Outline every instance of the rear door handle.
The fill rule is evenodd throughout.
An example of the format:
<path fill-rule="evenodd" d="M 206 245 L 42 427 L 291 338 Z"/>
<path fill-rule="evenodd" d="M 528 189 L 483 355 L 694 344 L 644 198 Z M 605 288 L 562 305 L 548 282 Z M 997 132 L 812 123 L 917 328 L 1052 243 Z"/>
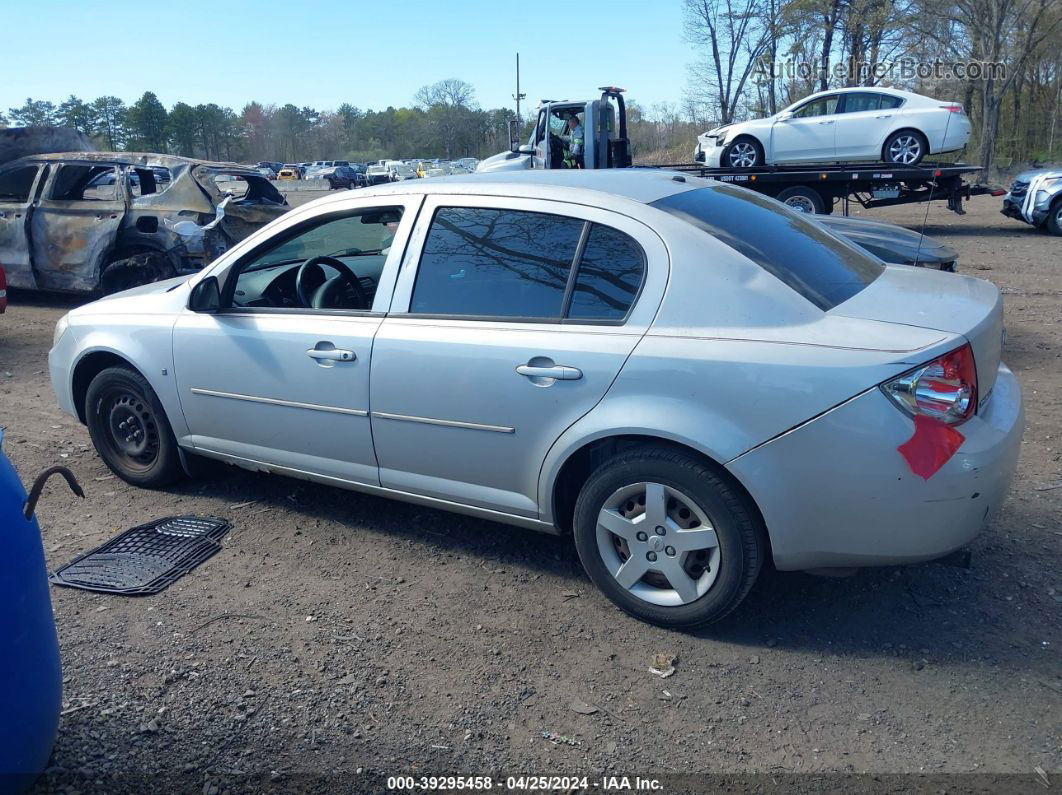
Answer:
<path fill-rule="evenodd" d="M 533 378 L 550 378 L 558 380 L 576 380 L 582 377 L 582 371 L 577 368 L 563 365 L 543 366 L 536 366 L 524 364 L 517 367 L 516 372 L 521 375 Z"/>
<path fill-rule="evenodd" d="M 350 350 L 340 349 L 327 349 L 325 350 L 313 348 L 306 350 L 306 355 L 316 360 L 347 361 L 352 361 L 356 360 L 356 356 L 354 352 Z"/>
<path fill-rule="evenodd" d="M 883 115 L 879 115 L 874 118 L 878 119 L 884 119 L 891 118 L 893 114 L 885 114 Z"/>
<path fill-rule="evenodd" d="M 823 120 L 825 121 L 820 121 L 819 124 L 822 125 L 832 124 L 835 122 L 832 120 Z"/>

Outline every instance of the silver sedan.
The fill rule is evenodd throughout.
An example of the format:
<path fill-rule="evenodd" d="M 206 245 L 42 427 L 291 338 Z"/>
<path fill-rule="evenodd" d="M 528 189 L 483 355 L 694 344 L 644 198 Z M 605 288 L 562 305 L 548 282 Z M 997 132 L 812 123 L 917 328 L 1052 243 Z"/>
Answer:
<path fill-rule="evenodd" d="M 885 264 L 782 205 L 744 189 L 659 170 L 516 172 L 414 181 L 330 196 L 289 212 L 191 278 L 148 285 L 74 309 L 57 326 L 49 366 L 59 404 L 86 424 L 106 465 L 129 483 L 157 489 L 186 475 L 198 456 L 556 533 L 571 533 L 588 576 L 624 611 L 662 626 L 687 627 L 723 618 L 744 599 L 768 556 L 779 569 L 817 569 L 916 562 L 944 555 L 967 543 L 1000 507 L 1015 468 L 1024 420 L 1019 385 L 1001 360 L 1002 302 L 995 286 L 967 277 Z"/>

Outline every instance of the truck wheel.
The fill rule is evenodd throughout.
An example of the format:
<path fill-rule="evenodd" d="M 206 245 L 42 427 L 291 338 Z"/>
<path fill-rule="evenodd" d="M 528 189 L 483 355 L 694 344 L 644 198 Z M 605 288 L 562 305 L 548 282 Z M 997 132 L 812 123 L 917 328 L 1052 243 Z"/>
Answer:
<path fill-rule="evenodd" d="M 928 143 L 922 134 L 912 130 L 901 130 L 889 136 L 883 147 L 883 161 L 905 166 L 915 166 L 922 161 L 928 150 Z"/>
<path fill-rule="evenodd" d="M 750 590 L 762 566 L 766 549 L 762 525 L 749 501 L 705 463 L 685 453 L 664 447 L 646 446 L 619 455 L 592 473 L 580 492 L 574 511 L 574 538 L 581 562 L 590 578 L 612 602 L 635 617 L 668 628 L 687 628 L 718 621 L 736 608 Z"/>
<path fill-rule="evenodd" d="M 144 252 L 113 261 L 105 267 L 100 280 L 100 288 L 104 295 L 109 295 L 135 287 L 174 277 L 177 275 L 168 257 L 158 252 Z"/>
<path fill-rule="evenodd" d="M 151 386 L 141 374 L 127 367 L 111 367 L 100 372 L 90 383 L 85 398 L 85 416 L 90 436 L 97 451 L 105 463 L 116 475 L 132 485 L 149 488 L 159 488 L 179 480 L 183 473 L 180 463 L 176 441 L 163 407 Z"/>
<path fill-rule="evenodd" d="M 825 214 L 825 203 L 821 194 L 812 188 L 804 186 L 793 186 L 780 192 L 776 198 L 795 211 L 808 214 Z"/>
<path fill-rule="evenodd" d="M 721 166 L 725 168 L 746 169 L 757 167 L 764 165 L 764 151 L 760 143 L 751 137 L 739 137 L 725 148 L 720 159 Z"/>
<path fill-rule="evenodd" d="M 1058 236 L 1062 236 L 1062 197 L 1055 200 L 1049 211 L 1046 221 L 1046 227 L 1051 234 Z"/>

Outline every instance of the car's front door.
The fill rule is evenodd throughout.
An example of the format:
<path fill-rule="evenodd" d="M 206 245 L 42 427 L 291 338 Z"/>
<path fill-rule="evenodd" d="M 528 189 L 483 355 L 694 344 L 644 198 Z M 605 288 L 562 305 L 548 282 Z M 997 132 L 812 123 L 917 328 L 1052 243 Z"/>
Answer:
<path fill-rule="evenodd" d="M 654 231 L 628 217 L 598 209 L 549 201 L 494 197 L 445 196 L 427 198 L 388 313 L 377 334 L 373 352 L 371 386 L 372 426 L 383 487 L 533 518 L 538 516 L 537 490 L 540 467 L 548 450 L 561 433 L 600 401 L 652 319 L 667 280 L 667 251 Z"/>
<path fill-rule="evenodd" d="M 869 92 L 845 92 L 835 118 L 835 143 L 838 160 L 879 160 L 882 156 L 882 145 L 888 132 L 896 126 L 897 108 L 903 102 L 899 97 Z"/>
<path fill-rule="evenodd" d="M 28 228 L 38 177 L 42 165 L 34 163 L 5 170 L 0 176 L 0 264 L 5 270 L 8 285 L 12 287 L 31 288 L 38 287 L 31 265 Z"/>
<path fill-rule="evenodd" d="M 777 163 L 826 162 L 836 159 L 835 137 L 837 94 L 818 97 L 797 108 L 790 117 L 776 121 L 772 127 L 771 153 L 769 162 Z"/>
<path fill-rule="evenodd" d="M 299 214 L 266 241 L 254 247 L 223 273 L 222 308 L 218 313 L 184 312 L 173 331 L 174 367 L 188 436 L 179 441 L 206 454 L 349 482 L 379 484 L 369 421 L 369 379 L 372 342 L 389 302 L 400 256 L 421 199 L 358 200 L 337 210 L 333 205 L 309 216 Z"/>

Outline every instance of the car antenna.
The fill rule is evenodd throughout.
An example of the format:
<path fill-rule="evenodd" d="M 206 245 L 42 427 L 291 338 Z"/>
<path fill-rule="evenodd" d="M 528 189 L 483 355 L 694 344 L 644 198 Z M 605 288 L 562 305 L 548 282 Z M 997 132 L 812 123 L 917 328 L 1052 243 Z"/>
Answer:
<path fill-rule="evenodd" d="M 921 228 L 913 266 L 918 266 L 921 249 L 925 235 L 925 230 L 927 225 L 929 212 L 931 204 L 931 200 L 926 202 L 926 210 Z M 948 130 L 952 113 L 949 111 L 942 140 L 946 142 Z M 932 187 L 931 190 L 935 191 L 938 185 L 936 178 L 939 174 L 939 170 L 935 170 L 934 178 L 930 183 Z M 928 148 L 928 140 L 927 142 L 927 150 Z"/>

